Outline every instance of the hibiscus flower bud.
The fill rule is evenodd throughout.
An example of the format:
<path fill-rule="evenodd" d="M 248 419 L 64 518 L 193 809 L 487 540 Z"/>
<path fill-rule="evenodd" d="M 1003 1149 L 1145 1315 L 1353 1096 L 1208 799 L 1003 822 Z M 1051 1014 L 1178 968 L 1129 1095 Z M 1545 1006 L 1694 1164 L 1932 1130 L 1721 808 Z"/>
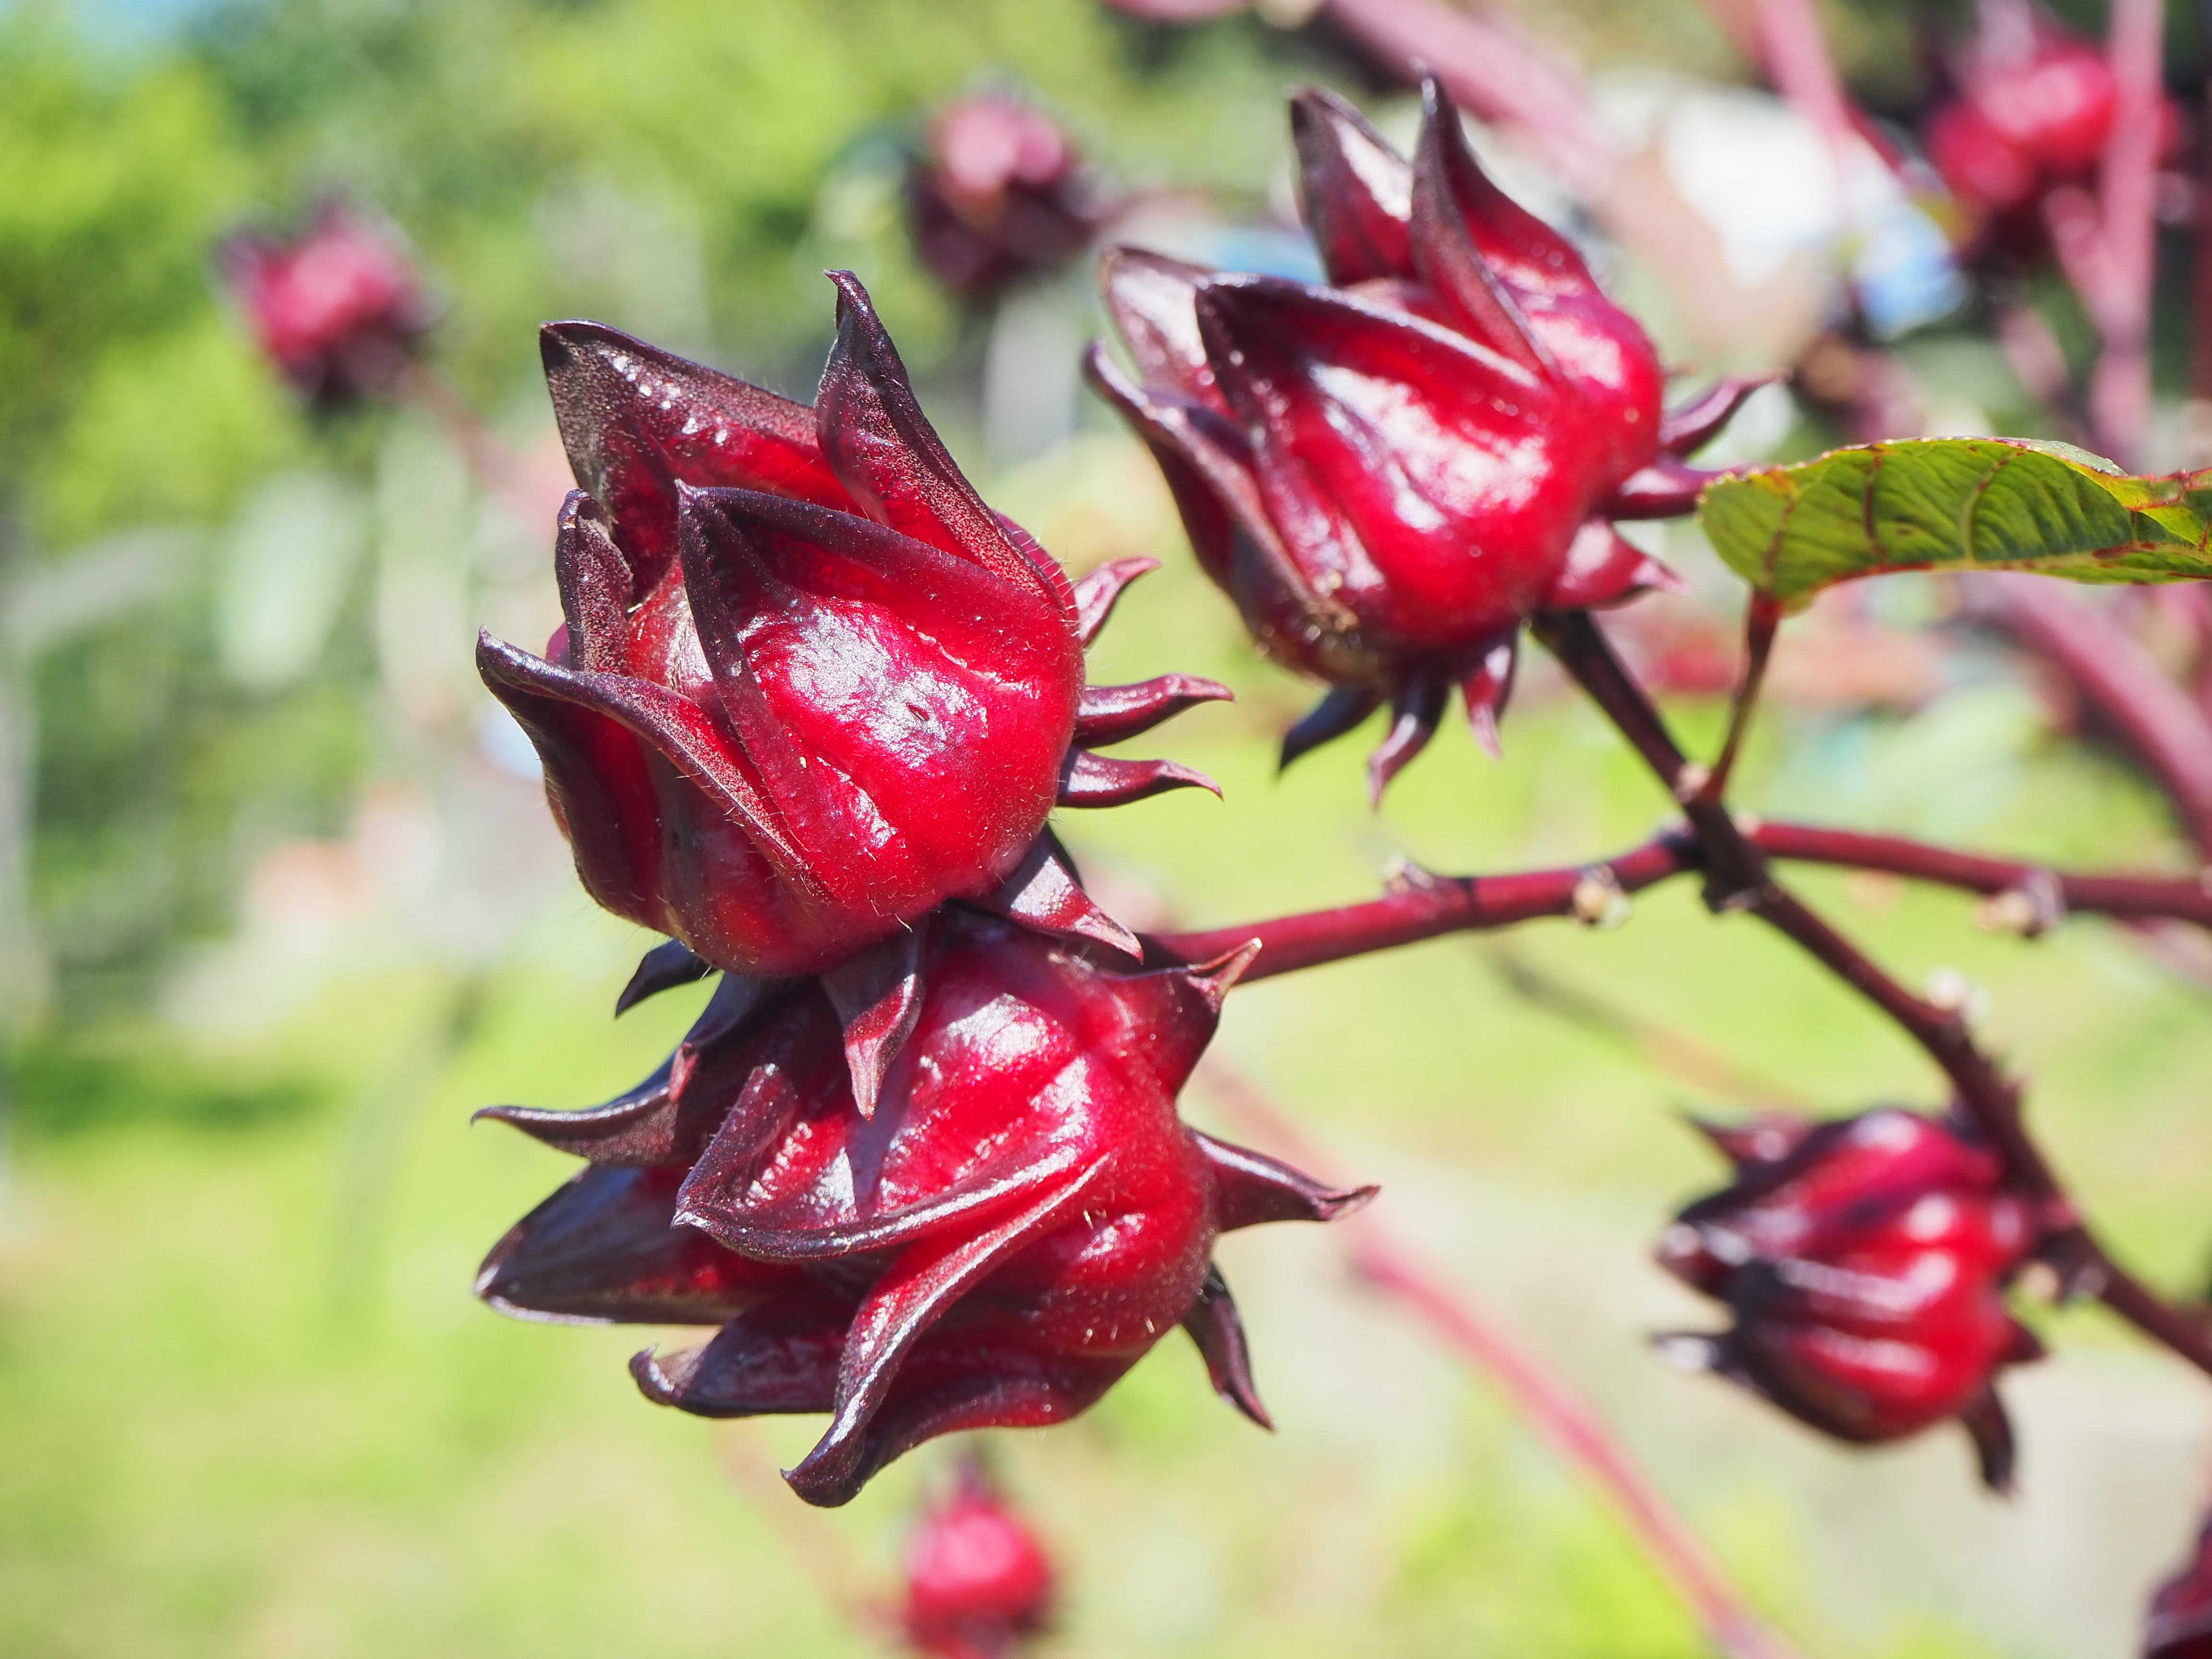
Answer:
<path fill-rule="evenodd" d="M 1330 1190 L 1264 1157 L 1218 1141 L 1182 1124 L 1175 1099 L 1216 1027 L 1221 1000 L 1258 945 L 1206 964 L 1134 972 L 1105 950 L 953 902 L 930 919 L 896 1047 L 878 1072 L 872 1113 L 856 1099 L 852 1032 L 832 980 L 726 978 L 672 1060 L 625 1096 L 586 1112 L 495 1109 L 489 1114 L 590 1162 L 491 1253 L 477 1288 L 493 1305 L 528 1317 L 721 1326 L 706 1346 L 674 1355 L 642 1352 L 632 1369 L 648 1398 L 709 1417 L 826 1412 L 830 1427 L 787 1479 L 808 1502 L 843 1504 L 890 1459 L 935 1436 L 982 1426 L 1042 1426 L 1079 1414 L 1176 1326 L 1193 1338 L 1218 1392 L 1264 1425 L 1234 1304 L 1210 1256 L 1218 1233 L 1271 1220 L 1328 1220 L 1364 1202 L 1374 1189 Z"/>
<path fill-rule="evenodd" d="M 904 1554 L 905 1598 L 899 1622 L 914 1650 L 937 1659 L 1009 1659 L 1024 1639 L 1044 1631 L 1054 1595 L 1052 1563 L 1034 1533 L 994 1487 L 977 1457 L 963 1459 L 953 1491 L 927 1506 L 908 1537 Z"/>
<path fill-rule="evenodd" d="M 1659 1261 L 1686 1283 L 1729 1306 L 1736 1324 L 1722 1334 L 1672 1334 L 1660 1340 L 1669 1358 L 1726 1375 L 1818 1430 L 1856 1444 L 1893 1441 L 1954 1417 L 1975 1441 L 1984 1480 L 1995 1489 L 2008 1487 L 2014 1456 L 2011 1430 L 1991 1384 L 1999 1368 L 2040 1357 L 2039 1345 L 2006 1310 L 2004 1287 L 2038 1243 L 2032 1206 L 2006 1188 L 2001 1158 L 1961 1123 L 1887 1108 L 1823 1125 L 1771 1114 L 1733 1128 L 1703 1126 L 1738 1170 L 1733 1185 L 1685 1209 L 1661 1241 Z"/>
<path fill-rule="evenodd" d="M 390 230 L 334 198 L 321 204 L 306 233 L 287 240 L 250 230 L 231 235 L 219 252 L 226 283 L 263 349 L 304 398 L 322 408 L 334 408 L 365 396 L 391 397 L 432 315 L 423 285 L 407 252 Z"/>
<path fill-rule="evenodd" d="M 1201 567 L 1235 601 L 1263 651 L 1335 689 L 1285 740 L 1284 763 L 1391 703 L 1394 722 L 1370 767 L 1375 796 L 1431 736 L 1455 685 L 1483 746 L 1495 750 L 1497 719 L 1510 690 L 1519 624 L 1539 611 L 1613 604 L 1677 579 L 1613 532 L 1610 519 L 1686 512 L 1706 477 L 1679 459 L 1713 434 L 1751 387 L 1729 385 L 1673 416 L 1662 413 L 1662 369 L 1641 326 L 1606 297 L 1571 242 L 1508 198 L 1483 172 L 1443 88 L 1428 82 L 1424 131 L 1410 163 L 1334 95 L 1309 88 L 1291 100 L 1304 210 L 1331 286 L 1216 273 L 1133 249 L 1109 252 L 1102 272 L 1106 301 L 1138 370 L 1133 380 L 1095 346 L 1089 370 L 1162 465 Z"/>
<path fill-rule="evenodd" d="M 2143 1648 L 2145 1659 L 2212 1659 L 2212 1523 L 2208 1523 L 2199 1536 L 2188 1565 L 2156 1592 L 2149 1609 Z"/>
<path fill-rule="evenodd" d="M 1134 686 L 1085 688 L 1082 652 L 1144 560 L 1110 565 L 1075 586 L 1030 537 L 985 506 L 922 416 L 897 355 L 856 279 L 840 273 L 839 333 L 812 410 L 588 323 L 550 325 L 543 343 L 554 404 L 580 485 L 562 510 L 554 558 L 566 621 L 542 659 L 484 635 L 477 651 L 482 675 L 538 749 L 551 805 L 593 899 L 733 973 L 774 975 L 823 971 L 883 941 L 899 961 L 911 956 L 908 925 L 950 897 L 992 901 L 1033 921 L 1134 949 L 1037 847 L 1053 806 L 1103 806 L 1207 780 L 1179 765 L 1094 754 L 1226 689 L 1180 674 Z"/>
<path fill-rule="evenodd" d="M 977 304 L 989 301 L 1021 279 L 1056 271 L 1085 250 L 1105 213 L 1072 140 L 1051 118 L 1028 104 L 1003 92 L 988 92 L 955 100 L 937 112 L 908 170 L 906 198 L 916 257 L 931 275 L 957 296 Z"/>

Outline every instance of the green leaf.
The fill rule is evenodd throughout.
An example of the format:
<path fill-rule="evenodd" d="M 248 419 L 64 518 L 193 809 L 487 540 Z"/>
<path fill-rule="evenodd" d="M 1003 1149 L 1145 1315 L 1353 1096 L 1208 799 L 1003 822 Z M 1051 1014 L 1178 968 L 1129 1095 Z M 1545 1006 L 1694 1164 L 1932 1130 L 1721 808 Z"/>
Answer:
<path fill-rule="evenodd" d="M 2009 439 L 1933 439 L 1891 441 L 1836 451 L 1809 462 L 1750 472 L 1708 485 L 1700 501 L 1700 522 L 1722 559 L 1763 594 L 1793 611 L 1835 582 L 1896 570 L 2023 569 L 2086 582 L 2152 583 L 2212 577 L 2212 471 L 2144 479 L 2124 475 L 2110 462 L 2069 446 Z"/>

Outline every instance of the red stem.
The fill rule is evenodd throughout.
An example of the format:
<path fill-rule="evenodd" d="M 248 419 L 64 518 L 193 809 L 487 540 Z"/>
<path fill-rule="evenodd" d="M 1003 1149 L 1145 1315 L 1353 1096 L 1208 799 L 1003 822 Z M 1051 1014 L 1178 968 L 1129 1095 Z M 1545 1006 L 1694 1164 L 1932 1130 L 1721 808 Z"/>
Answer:
<path fill-rule="evenodd" d="M 2043 1254 L 2062 1266 L 2073 1289 L 2100 1297 L 2117 1314 L 2212 1376 L 2212 1327 L 2172 1307 L 2125 1273 L 2090 1234 L 2021 1121 L 2018 1086 L 1976 1045 L 1960 1017 L 1911 994 L 1794 896 L 1772 881 L 1764 858 L 1723 806 L 1687 804 L 1708 872 L 1707 896 L 1717 907 L 1747 909 L 1782 932 L 1892 1018 L 1950 1079 L 1962 1105 L 2006 1159 L 2014 1179 L 2027 1194 L 2043 1200 L 2047 1224 Z M 1588 612 L 1575 612 L 1544 618 L 1536 625 L 1539 636 L 1671 788 L 1682 774 L 1684 761 L 1649 698 L 1627 672 Z"/>
<path fill-rule="evenodd" d="M 1340 1229 L 1353 1267 L 1362 1278 L 1403 1304 L 1462 1359 L 1492 1381 L 1561 1458 L 1582 1473 L 1598 1491 L 1670 1589 L 1686 1604 L 1716 1650 L 1733 1659 L 1795 1659 L 1795 1650 L 1758 1618 L 1592 1407 L 1470 1301 L 1413 1258 L 1369 1212 L 1350 1219 Z M 1325 1176 L 1328 1163 L 1255 1087 L 1219 1058 L 1209 1057 L 1201 1069 L 1209 1091 L 1230 1115 L 1310 1172 Z"/>

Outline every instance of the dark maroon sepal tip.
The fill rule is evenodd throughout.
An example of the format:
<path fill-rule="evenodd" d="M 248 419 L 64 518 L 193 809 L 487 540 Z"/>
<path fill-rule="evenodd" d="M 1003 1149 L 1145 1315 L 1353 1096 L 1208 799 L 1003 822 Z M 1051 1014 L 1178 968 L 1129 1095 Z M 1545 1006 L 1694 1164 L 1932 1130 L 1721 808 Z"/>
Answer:
<path fill-rule="evenodd" d="M 1170 759 L 1124 760 L 1098 756 L 1083 749 L 1071 750 L 1063 771 L 1058 798 L 1059 805 L 1083 809 L 1109 807 L 1133 803 L 1174 789 L 1200 787 L 1220 797 L 1220 786 L 1204 774 Z"/>
<path fill-rule="evenodd" d="M 712 963 L 696 955 L 681 941 L 671 939 L 652 948 L 644 956 L 617 999 L 614 1012 L 617 1018 L 643 1001 L 666 991 L 702 980 L 715 970 Z"/>
<path fill-rule="evenodd" d="M 1319 1182 L 1275 1158 L 1191 1131 L 1192 1139 L 1207 1164 L 1215 1183 L 1220 1230 L 1224 1232 L 1279 1221 L 1331 1222 L 1364 1208 L 1380 1191 L 1375 1185 L 1339 1189 Z"/>
<path fill-rule="evenodd" d="M 1364 687 L 1342 686 L 1333 688 L 1316 707 L 1292 726 L 1283 738 L 1278 770 L 1284 769 L 1318 747 L 1355 729 L 1369 717 L 1382 701 L 1380 694 Z"/>
<path fill-rule="evenodd" d="M 1760 374 L 1728 377 L 1662 416 L 1659 440 L 1660 449 L 1677 457 L 1686 457 L 1715 438 L 1754 392 L 1785 377 L 1777 372 Z"/>
<path fill-rule="evenodd" d="M 1081 694 L 1073 743 L 1076 747 L 1089 749 L 1111 745 L 1145 733 L 1176 715 L 1204 702 L 1234 701 L 1234 692 L 1217 681 L 1173 672 L 1140 684 L 1115 686 L 1086 686 Z"/>
<path fill-rule="evenodd" d="M 1079 635 L 1086 646 L 1093 642 L 1108 622 L 1121 595 L 1134 580 L 1159 568 L 1160 561 L 1145 556 L 1112 561 L 1091 571 L 1074 585 L 1073 592 Z M 1103 353 L 1103 345 L 1095 344 L 1092 350 Z"/>
<path fill-rule="evenodd" d="M 889 1071 L 918 1022 L 924 991 L 922 962 L 929 919 L 926 916 L 821 976 L 821 982 L 842 1024 L 855 1106 L 862 1118 L 872 1117 Z"/>
<path fill-rule="evenodd" d="M 1048 832 L 1041 836 L 1015 872 L 994 892 L 971 902 L 979 908 L 1048 933 L 1098 943 L 1141 962 L 1145 952 L 1138 937 L 1098 907 L 1085 891 L 1064 852 Z"/>
<path fill-rule="evenodd" d="M 2007 1412 L 1993 1389 L 1986 1390 L 1964 1410 L 1960 1419 L 1975 1449 L 1978 1474 L 1985 1488 L 2007 1498 L 2014 1495 L 2017 1454 L 2015 1437 Z"/>
<path fill-rule="evenodd" d="M 1410 672 L 1393 701 L 1393 723 L 1382 743 L 1369 756 L 1368 779 L 1370 805 L 1378 809 L 1390 783 L 1429 744 L 1441 721 L 1449 696 L 1449 683 L 1431 669 L 1420 668 Z"/>
<path fill-rule="evenodd" d="M 1275 1426 L 1258 1394 L 1250 1370 L 1248 1343 L 1234 1300 L 1218 1267 L 1211 1264 L 1198 1297 L 1181 1323 L 1198 1349 L 1215 1392 L 1261 1428 L 1273 1431 Z"/>

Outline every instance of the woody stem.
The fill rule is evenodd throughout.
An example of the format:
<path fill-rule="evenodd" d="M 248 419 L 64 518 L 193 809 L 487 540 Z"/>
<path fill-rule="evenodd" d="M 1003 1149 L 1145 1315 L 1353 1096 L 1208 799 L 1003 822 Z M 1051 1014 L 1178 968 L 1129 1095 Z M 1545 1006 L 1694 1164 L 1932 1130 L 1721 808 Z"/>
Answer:
<path fill-rule="evenodd" d="M 1722 803 L 1698 791 L 1680 791 L 1686 763 L 1656 710 L 1586 611 L 1547 616 L 1536 624 L 1535 633 L 1670 789 L 1692 795 L 1683 804 L 1706 872 L 1706 900 L 1717 912 L 1740 909 L 1757 916 L 1790 939 L 1896 1023 L 1950 1079 L 1962 1106 L 2003 1158 L 2021 1190 L 2043 1201 L 2047 1229 L 2041 1253 L 2060 1268 L 2075 1288 L 2098 1295 L 2113 1311 L 2209 1374 L 2212 1374 L 2212 1329 L 2166 1304 L 2120 1268 L 2090 1234 L 2021 1121 L 2018 1085 L 1975 1042 L 1960 1015 L 1913 995 L 1804 903 L 1771 878 L 1766 858 Z"/>

